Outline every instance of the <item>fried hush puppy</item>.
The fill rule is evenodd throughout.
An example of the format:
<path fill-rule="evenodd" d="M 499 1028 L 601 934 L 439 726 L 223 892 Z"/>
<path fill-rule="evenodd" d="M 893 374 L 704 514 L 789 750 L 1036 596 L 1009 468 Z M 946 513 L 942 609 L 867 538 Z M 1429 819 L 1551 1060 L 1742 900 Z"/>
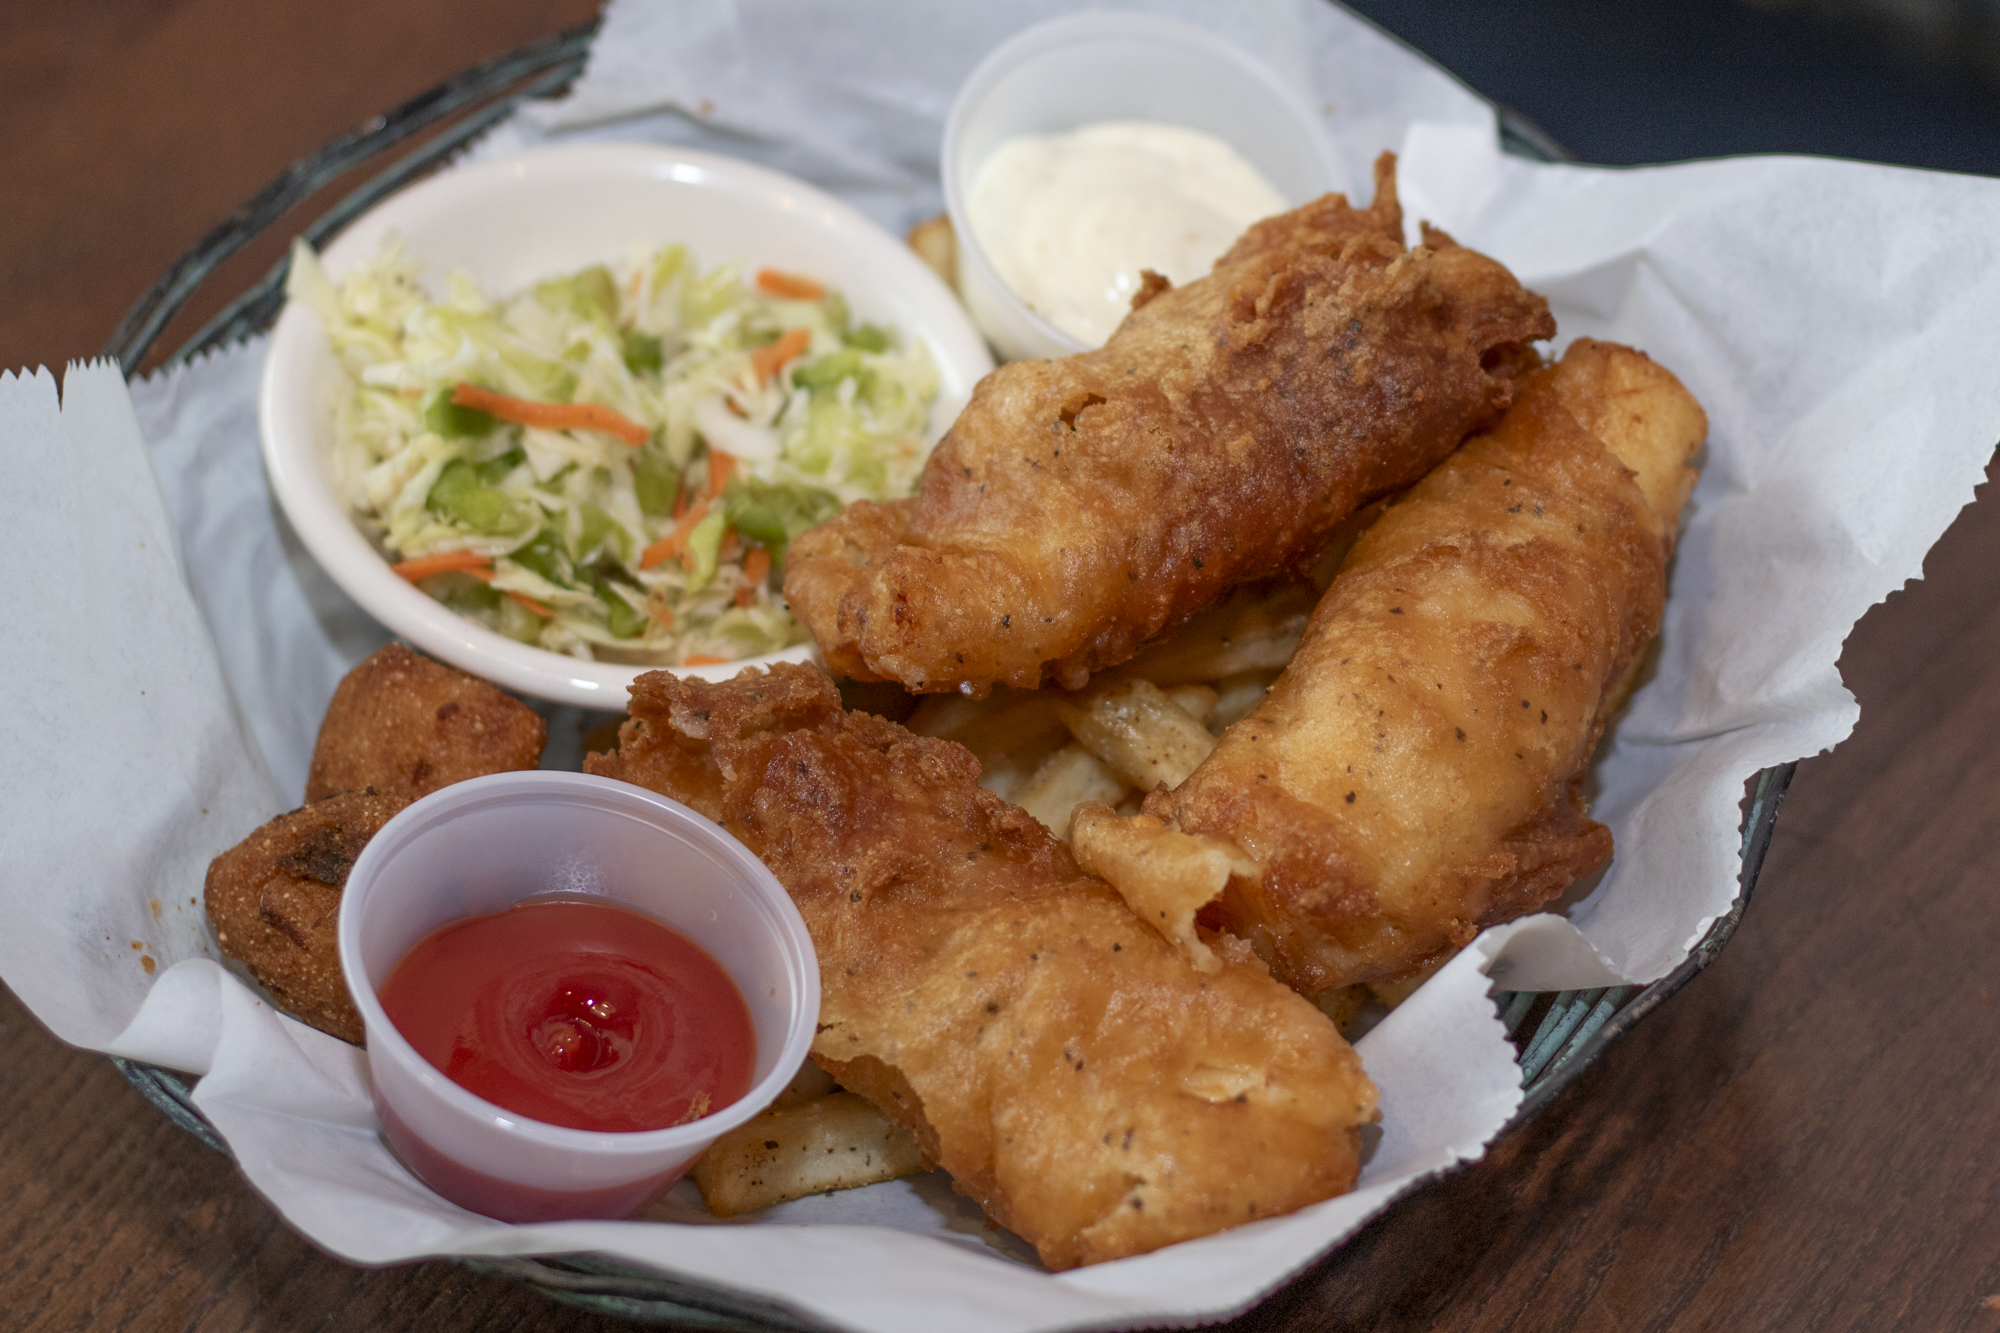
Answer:
<path fill-rule="evenodd" d="M 395 813 L 422 795 L 467 778 L 538 766 L 545 739 L 545 723 L 532 710 L 487 683 L 393 643 L 359 664 L 339 684 L 320 728 L 306 790 L 307 805 L 270 821 L 212 862 L 206 878 L 206 907 L 224 956 L 241 960 L 281 1007 L 321 1030 L 359 1045 L 363 1027 L 343 981 L 337 949 L 337 920 L 341 891 L 362 847 Z"/>
<path fill-rule="evenodd" d="M 342 887 L 364 845 L 408 802 L 365 789 L 339 793 L 275 818 L 211 863 L 205 882 L 205 906 L 224 954 L 242 961 L 281 1007 L 318 1029 L 357 1045 L 363 1041 L 362 1023 L 344 983 L 337 951 L 337 920 Z"/>
<path fill-rule="evenodd" d="M 985 693 L 992 685 L 1073 687 L 1238 586 L 1305 564 L 1355 508 L 1414 481 L 1510 402 L 1517 376 L 1538 363 L 1528 344 L 1555 334 L 1545 300 L 1523 288 L 1502 265 L 1427 230 L 1424 246 L 1405 248 L 1391 155 L 1383 155 L 1368 210 L 1335 194 L 1253 226 L 1207 276 L 1176 290 L 1154 275 L 1104 348 L 1061 359 L 1010 364 L 987 376 L 928 462 L 914 499 L 854 504 L 791 544 L 784 592 L 838 674 L 898 681 L 911 691 Z"/>
<path fill-rule="evenodd" d="M 834 684 L 816 668 L 783 665 L 714 685 L 653 672 L 636 681 L 619 751 L 587 759 L 586 770 L 647 786 L 716 819 L 760 856 L 797 902 L 819 954 L 823 999 L 813 1058 L 911 1134 L 924 1156 L 1057 1270 L 1127 1256 L 1317 1202 L 1352 1188 L 1359 1168 L 1359 1128 L 1377 1119 L 1375 1089 L 1333 1024 L 1238 947 L 1210 975 L 1197 974 L 1033 818 L 978 787 L 979 764 L 970 751 L 865 714 L 843 712 Z"/>
<path fill-rule="evenodd" d="M 453 783 L 492 773 L 537 768 L 546 742 L 546 724 L 533 710 L 485 681 L 426 657 L 398 643 L 390 643 L 349 672 L 336 689 L 319 731 L 304 795 L 309 803 L 340 792 L 372 787 L 379 794 L 408 802 Z"/>
<path fill-rule="evenodd" d="M 1660 625 L 1668 556 L 1707 425 L 1700 406 L 1671 374 L 1632 349 L 1583 340 L 1529 381 L 1498 427 L 1471 440 L 1360 536 L 1315 612 L 1295 656 L 1259 708 L 1232 727 L 1182 785 L 1147 797 L 1142 814 L 1123 820 L 1101 805 L 1079 807 L 1070 830 L 1079 863 L 1115 883 L 1145 918 L 1178 923 L 1184 949 L 1201 962 L 1193 921 L 1247 939 L 1283 979 L 1305 993 L 1417 973 L 1467 942 L 1481 929 L 1527 913 L 1609 860 L 1612 835 L 1586 816 L 1582 780 L 1610 708 Z"/>

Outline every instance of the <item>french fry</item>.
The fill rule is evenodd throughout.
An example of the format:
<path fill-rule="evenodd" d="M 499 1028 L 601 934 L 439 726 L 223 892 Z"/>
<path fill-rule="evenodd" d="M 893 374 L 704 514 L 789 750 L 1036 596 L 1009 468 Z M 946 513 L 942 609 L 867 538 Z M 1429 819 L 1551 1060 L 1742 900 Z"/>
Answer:
<path fill-rule="evenodd" d="M 1150 680 L 1133 679 L 1089 695 L 1059 700 L 1056 707 L 1075 738 L 1128 783 L 1148 792 L 1160 785 L 1176 788 L 1215 746 L 1215 739 L 1201 723 Z"/>
<path fill-rule="evenodd" d="M 1218 697 L 1213 713 L 1207 720 L 1211 732 L 1218 735 L 1229 726 L 1249 715 L 1262 700 L 1277 676 L 1277 671 L 1266 668 L 1239 672 L 1222 678 L 1216 682 Z"/>
<path fill-rule="evenodd" d="M 724 1218 L 804 1196 L 881 1182 L 924 1169 L 921 1154 L 906 1132 L 883 1118 L 870 1103 L 852 1093 L 841 1091 L 767 1111 L 718 1140 L 696 1162 L 690 1173 L 711 1213 Z"/>
<path fill-rule="evenodd" d="M 1364 984 L 1329 989 L 1309 998 L 1312 1003 L 1344 1032 L 1372 999 L 1370 988 Z"/>
<path fill-rule="evenodd" d="M 928 267 L 932 268 L 955 292 L 957 288 L 958 269 L 956 236 L 949 217 L 941 214 L 915 224 L 907 234 L 907 242 Z"/>
<path fill-rule="evenodd" d="M 1219 691 L 1211 686 L 1200 684 L 1190 684 L 1176 687 L 1165 691 L 1166 695 L 1176 704 L 1206 726 L 1210 725 L 1219 701 Z"/>
<path fill-rule="evenodd" d="M 1182 626 L 1099 680 L 1142 678 L 1166 688 L 1194 682 L 1207 682 L 1253 668 L 1283 668 L 1294 653 L 1318 598 L 1309 584 L 1285 583 L 1272 588 L 1241 591 L 1219 605 L 1193 617 Z"/>
<path fill-rule="evenodd" d="M 774 1100 L 768 1109 L 775 1110 L 823 1097 L 839 1090 L 834 1078 L 809 1057 L 803 1061 L 799 1070 L 792 1081 Z"/>
<path fill-rule="evenodd" d="M 1080 745 L 1073 744 L 1053 752 L 1036 771 L 1031 779 L 1008 798 L 1029 812 L 1060 837 L 1066 837 L 1072 810 L 1085 801 L 1117 802 L 1126 792 L 1126 784 L 1092 753 Z"/>

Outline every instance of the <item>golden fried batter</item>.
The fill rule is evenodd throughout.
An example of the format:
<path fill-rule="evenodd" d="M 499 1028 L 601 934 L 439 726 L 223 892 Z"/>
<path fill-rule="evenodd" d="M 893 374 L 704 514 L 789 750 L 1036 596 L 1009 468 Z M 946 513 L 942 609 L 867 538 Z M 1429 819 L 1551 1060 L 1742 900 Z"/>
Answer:
<path fill-rule="evenodd" d="M 530 708 L 483 681 L 392 642 L 354 668 L 337 687 L 318 735 L 304 795 L 309 803 L 340 792 L 372 787 L 379 794 L 409 801 L 456 782 L 497 772 L 537 768 L 546 740 L 546 724 Z"/>
<path fill-rule="evenodd" d="M 972 753 L 865 714 L 843 713 L 833 683 L 809 666 L 782 666 L 712 685 L 654 672 L 637 680 L 619 752 L 589 757 L 588 771 L 626 779 L 676 798 L 718 820 L 762 858 L 797 901 L 818 951 L 823 992 L 815 1059 L 910 1132 L 927 1158 L 1058 1269 L 1130 1255 L 1322 1200 L 1352 1187 L 1358 1170 L 1357 1128 L 1376 1119 L 1374 1088 L 1331 1023 L 1240 949 L 1210 976 L 1197 975 L 1027 814 L 980 789 Z"/>
<path fill-rule="evenodd" d="M 1168 919 L 1204 908 L 1199 920 L 1247 938 L 1283 978 L 1305 992 L 1405 976 L 1470 940 L 1479 929 L 1526 913 L 1609 859 L 1611 834 L 1587 818 L 1580 787 L 1613 694 L 1656 631 L 1664 600 L 1666 555 L 1695 474 L 1688 464 L 1707 432 L 1701 408 L 1672 375 L 1633 350 L 1585 341 L 1527 383 L 1505 418 L 1434 471 L 1359 539 L 1318 608 L 1293 660 L 1260 707 L 1230 730 L 1183 785 L 1148 797 L 1144 815 L 1124 821 L 1102 807 L 1080 808 L 1070 830 L 1079 861 Z"/>
<path fill-rule="evenodd" d="M 1414 481 L 1509 402 L 1516 376 L 1536 363 L 1527 344 L 1555 333 L 1544 300 L 1522 288 L 1503 266 L 1429 231 L 1421 248 L 1405 249 L 1390 155 L 1378 165 L 1376 201 L 1364 212 L 1336 194 L 1254 226 L 1207 276 L 1175 291 L 1150 282 L 1104 348 L 1059 360 L 1013 363 L 987 377 L 928 463 L 915 499 L 857 504 L 792 543 L 784 591 L 837 672 L 932 691 L 1059 683 L 1070 689 L 1236 586 L 1310 561 L 1336 525 L 1361 504 Z"/>
<path fill-rule="evenodd" d="M 358 1045 L 363 1041 L 363 1026 L 343 981 L 337 950 L 337 921 L 341 892 L 355 859 L 369 839 L 408 802 L 364 789 L 339 793 L 273 819 L 212 862 L 206 877 L 206 907 L 224 954 L 241 960 L 281 1006 L 316 1028 Z"/>

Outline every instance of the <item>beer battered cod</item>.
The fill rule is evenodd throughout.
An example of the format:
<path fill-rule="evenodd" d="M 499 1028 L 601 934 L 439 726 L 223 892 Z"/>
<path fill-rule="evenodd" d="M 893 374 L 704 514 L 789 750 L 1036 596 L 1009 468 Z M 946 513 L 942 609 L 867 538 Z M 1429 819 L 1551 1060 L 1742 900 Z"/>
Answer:
<path fill-rule="evenodd" d="M 1510 402 L 1517 376 L 1539 364 L 1528 344 L 1555 334 L 1545 300 L 1524 289 L 1502 265 L 1427 230 L 1423 247 L 1405 249 L 1391 156 L 1381 159 L 1374 204 L 1361 211 L 1336 194 L 1253 226 L 1207 276 L 1176 290 L 1153 278 L 1104 348 L 1057 360 L 1012 363 L 987 376 L 928 462 L 916 498 L 854 505 L 791 543 L 784 592 L 838 673 L 926 692 L 1057 685 L 1072 689 L 1237 586 L 1305 565 L 1354 509 L 1416 480 Z"/>
<path fill-rule="evenodd" d="M 337 922 L 341 892 L 354 862 L 369 839 L 407 803 L 369 790 L 341 792 L 273 819 L 211 863 L 205 880 L 205 905 L 224 955 L 240 959 L 282 1008 L 322 1031 L 357 1045 L 363 1041 L 363 1027 L 344 982 L 337 950 Z"/>
<path fill-rule="evenodd" d="M 1470 441 L 1362 534 L 1317 609 L 1295 656 L 1260 707 L 1231 728 L 1179 789 L 1149 795 L 1142 815 L 1123 820 L 1101 805 L 1079 807 L 1070 831 L 1079 863 L 1117 884 L 1144 917 L 1184 923 L 1183 948 L 1202 961 L 1193 921 L 1247 938 L 1280 976 L 1304 993 L 1407 976 L 1449 955 L 1483 928 L 1527 913 L 1609 860 L 1611 833 L 1586 817 L 1582 779 L 1607 715 L 1660 624 L 1669 552 L 1707 426 L 1700 406 L 1670 373 L 1629 348 L 1583 340 L 1530 381 L 1495 430 Z"/>
<path fill-rule="evenodd" d="M 941 1165 L 993 1220 L 1029 1240 L 1052 1269 L 1125 1257 L 1316 1202 L 1353 1188 L 1359 1165 L 1359 1128 L 1377 1119 L 1375 1089 L 1333 1024 L 1240 949 L 1211 975 L 1198 975 L 1034 819 L 978 787 L 979 764 L 969 751 L 865 714 L 843 712 L 833 682 L 812 667 L 782 665 L 713 685 L 655 671 L 637 680 L 618 752 L 588 757 L 586 771 L 628 780 L 682 801 L 722 824 L 764 860 L 799 905 L 819 955 L 823 1000 L 814 1057 L 842 1083 L 909 1130 L 930 1165 Z"/>
<path fill-rule="evenodd" d="M 319 731 L 304 794 L 309 803 L 340 792 L 373 788 L 378 794 L 407 802 L 454 783 L 490 773 L 537 768 L 546 742 L 546 725 L 534 711 L 485 681 L 421 655 L 398 643 L 390 643 L 349 672 L 336 689 Z"/>

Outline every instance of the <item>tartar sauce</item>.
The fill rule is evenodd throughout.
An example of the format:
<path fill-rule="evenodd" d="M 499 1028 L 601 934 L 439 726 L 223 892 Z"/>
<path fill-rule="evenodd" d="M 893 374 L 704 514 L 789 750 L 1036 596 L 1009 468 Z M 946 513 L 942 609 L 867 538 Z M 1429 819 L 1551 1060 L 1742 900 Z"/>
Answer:
<path fill-rule="evenodd" d="M 1252 222 L 1284 210 L 1287 204 L 1263 176 L 1224 141 L 1200 131 L 1145 121 L 1110 121 L 1059 134 L 1022 136 L 1006 141 L 981 165 L 970 191 L 968 216 L 978 243 L 1012 290 L 1033 310 L 1058 328 L 1094 347 L 1102 344 L 1127 314 L 1143 268 L 1159 272 L 1178 285 L 1201 277 Z"/>

